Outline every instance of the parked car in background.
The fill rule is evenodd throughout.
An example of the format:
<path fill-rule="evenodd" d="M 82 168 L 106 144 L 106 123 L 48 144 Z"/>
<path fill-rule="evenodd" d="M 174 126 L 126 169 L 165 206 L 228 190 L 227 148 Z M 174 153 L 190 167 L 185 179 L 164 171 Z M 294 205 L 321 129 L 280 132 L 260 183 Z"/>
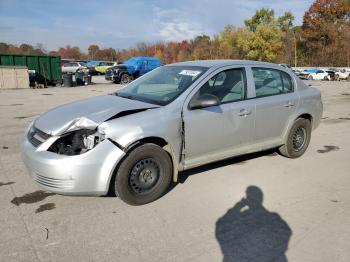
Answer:
<path fill-rule="evenodd" d="M 146 73 L 149 72 L 158 67 L 161 66 L 161 62 L 158 58 L 150 57 L 133 57 L 123 63 L 110 68 L 106 72 L 105 79 L 111 81 L 115 83 L 128 84 L 133 80 Z"/>
<path fill-rule="evenodd" d="M 65 64 L 70 62 L 74 62 L 76 60 L 72 59 L 61 59 L 61 67 Z"/>
<path fill-rule="evenodd" d="M 339 70 L 333 69 L 329 69 L 324 71 L 327 72 L 329 75 L 329 80 L 334 81 L 335 79 L 335 73 Z"/>
<path fill-rule="evenodd" d="M 309 75 L 311 74 L 309 73 L 313 73 L 317 71 L 319 69 L 307 69 L 305 70 L 299 70 L 298 76 L 300 79 L 307 80 Z"/>
<path fill-rule="evenodd" d="M 304 70 L 309 73 L 307 77 L 308 80 L 331 80 L 329 73 L 322 69 L 311 70 L 313 71 Z"/>
<path fill-rule="evenodd" d="M 94 66 L 94 68 L 97 74 L 105 74 L 107 69 L 113 66 L 117 65 L 117 62 L 100 62 L 99 64 Z"/>
<path fill-rule="evenodd" d="M 300 76 L 303 72 L 302 70 L 296 69 L 291 70 L 295 73 L 294 74 L 298 76 L 299 78 Z"/>
<path fill-rule="evenodd" d="M 294 158 L 302 156 L 308 147 L 313 130 L 320 124 L 323 108 L 320 91 L 307 85 L 288 69 L 275 64 L 250 61 L 220 60 L 208 60 L 177 63 L 159 67 L 114 93 L 80 101 L 55 108 L 43 114 L 30 125 L 25 133 L 21 147 L 24 161 L 33 180 L 45 189 L 60 194 L 103 195 L 112 190 L 125 202 L 134 205 L 146 204 L 160 197 L 167 191 L 171 181 L 178 181 L 178 172 L 234 156 L 275 148 L 285 157 Z"/>
<path fill-rule="evenodd" d="M 343 69 L 335 73 L 335 78 L 333 79 L 338 81 L 341 80 L 346 80 L 350 81 L 350 70 Z"/>
<path fill-rule="evenodd" d="M 89 74 L 92 75 L 97 75 L 97 73 L 95 69 L 95 66 L 98 66 L 100 62 L 101 61 L 95 61 L 91 60 L 86 63 L 87 64 L 87 68 L 89 69 Z"/>
<path fill-rule="evenodd" d="M 79 69 L 87 69 L 87 64 L 83 62 L 67 62 L 62 65 L 62 73 L 74 73 Z"/>

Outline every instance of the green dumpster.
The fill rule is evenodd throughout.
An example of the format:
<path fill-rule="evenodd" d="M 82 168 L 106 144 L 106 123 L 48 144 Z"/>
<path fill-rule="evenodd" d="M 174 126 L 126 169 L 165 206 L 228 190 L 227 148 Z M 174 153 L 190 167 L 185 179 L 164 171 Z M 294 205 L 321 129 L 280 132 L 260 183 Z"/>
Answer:
<path fill-rule="evenodd" d="M 26 66 L 30 70 L 35 70 L 35 75 L 37 79 L 36 79 L 39 83 L 47 85 L 54 85 L 58 84 L 62 82 L 61 61 L 61 56 L 46 56 L 24 55 L 20 55 L 0 54 L 0 65 L 17 66 Z"/>

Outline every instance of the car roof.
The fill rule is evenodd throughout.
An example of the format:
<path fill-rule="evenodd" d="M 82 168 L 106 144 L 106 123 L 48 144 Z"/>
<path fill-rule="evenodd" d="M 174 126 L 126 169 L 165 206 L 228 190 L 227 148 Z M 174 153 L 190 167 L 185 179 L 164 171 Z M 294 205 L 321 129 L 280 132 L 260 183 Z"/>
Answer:
<path fill-rule="evenodd" d="M 249 60 L 227 60 L 223 59 L 221 60 L 200 60 L 192 61 L 180 62 L 172 64 L 169 65 L 173 65 L 190 66 L 213 67 L 221 67 L 235 65 L 246 65 L 261 66 L 278 67 L 282 67 L 282 66 L 275 64 L 266 62 L 262 62 Z"/>
<path fill-rule="evenodd" d="M 159 58 L 154 57 L 150 57 L 136 56 L 137 57 L 133 57 L 129 58 L 131 59 L 134 58 L 132 59 L 145 60 L 159 60 Z"/>

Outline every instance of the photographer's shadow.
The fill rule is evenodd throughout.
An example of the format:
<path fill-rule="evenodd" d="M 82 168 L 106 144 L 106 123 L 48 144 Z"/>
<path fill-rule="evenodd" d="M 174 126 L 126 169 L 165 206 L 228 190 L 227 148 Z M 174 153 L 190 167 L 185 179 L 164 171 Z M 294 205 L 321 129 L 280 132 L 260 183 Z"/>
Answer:
<path fill-rule="evenodd" d="M 257 261 L 261 262 L 266 261 L 287 261 L 285 254 L 288 248 L 288 244 L 292 231 L 288 225 L 277 213 L 273 213 L 265 209 L 263 205 L 263 192 L 257 186 L 249 186 L 246 191 L 246 198 L 235 204 L 234 208 L 229 209 L 225 215 L 217 220 L 216 225 L 216 237 L 220 245 L 224 257 L 223 262 L 233 261 L 235 262 L 248 261 Z"/>

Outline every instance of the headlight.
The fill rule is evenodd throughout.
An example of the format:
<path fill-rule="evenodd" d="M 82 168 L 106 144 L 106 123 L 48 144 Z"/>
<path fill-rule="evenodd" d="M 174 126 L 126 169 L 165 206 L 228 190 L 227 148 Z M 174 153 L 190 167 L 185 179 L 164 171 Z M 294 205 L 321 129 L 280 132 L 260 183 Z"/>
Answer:
<path fill-rule="evenodd" d="M 102 141 L 105 139 L 104 135 L 100 133 L 95 130 L 77 130 L 79 131 L 74 131 L 64 135 L 57 140 L 49 149 L 49 151 L 59 154 L 68 155 L 77 155 L 82 154 L 92 149 Z"/>

